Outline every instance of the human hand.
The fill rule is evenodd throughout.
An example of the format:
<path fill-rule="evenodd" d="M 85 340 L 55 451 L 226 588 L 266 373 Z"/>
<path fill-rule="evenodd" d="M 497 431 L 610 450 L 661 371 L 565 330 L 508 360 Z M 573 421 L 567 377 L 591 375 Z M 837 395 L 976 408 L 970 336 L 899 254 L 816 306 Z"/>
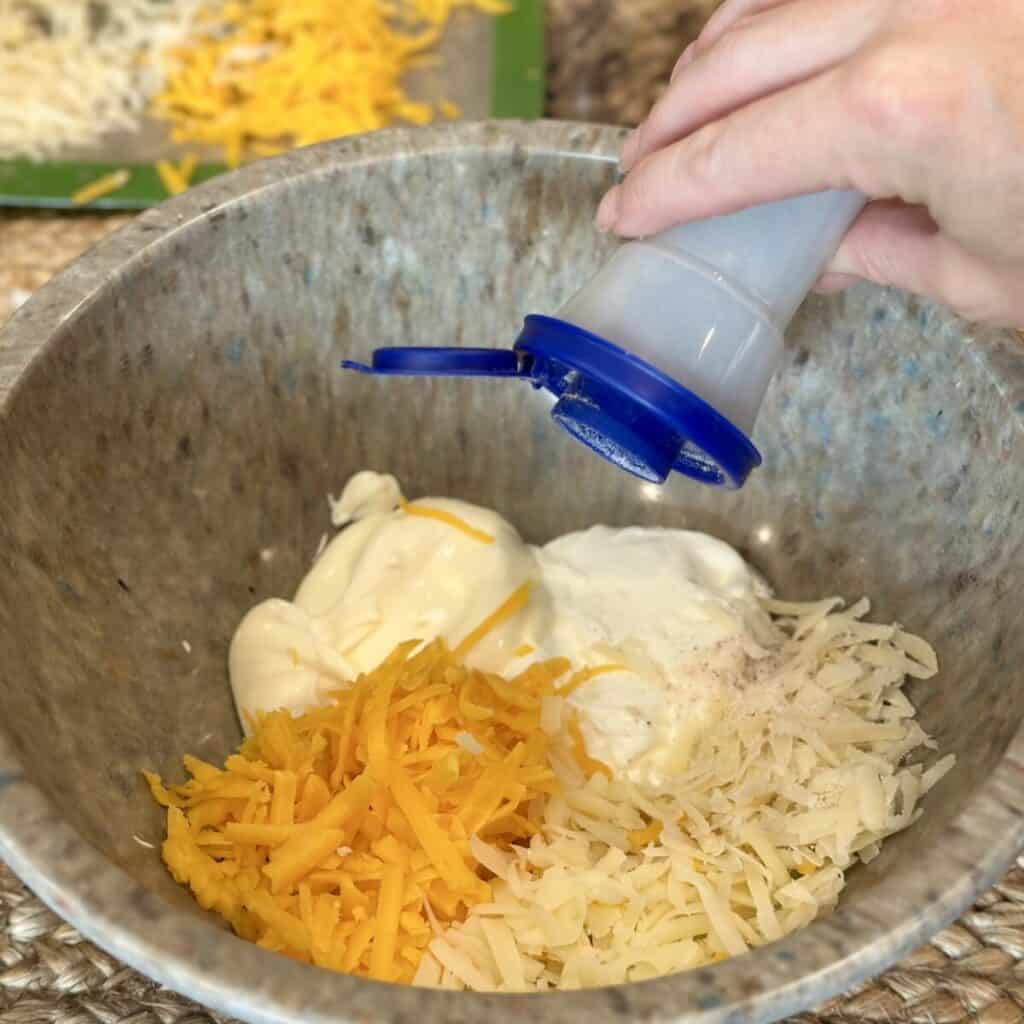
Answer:
<path fill-rule="evenodd" d="M 726 0 L 678 61 L 668 89 L 623 148 L 624 181 L 605 196 L 598 213 L 598 227 L 629 237 L 649 234 L 677 223 L 733 211 L 762 202 L 830 188 L 857 188 L 872 199 L 851 229 L 818 286 L 833 291 L 861 279 L 899 287 L 949 305 L 970 319 L 1004 325 L 1024 325 L 1024 5 L 1019 0 Z"/>

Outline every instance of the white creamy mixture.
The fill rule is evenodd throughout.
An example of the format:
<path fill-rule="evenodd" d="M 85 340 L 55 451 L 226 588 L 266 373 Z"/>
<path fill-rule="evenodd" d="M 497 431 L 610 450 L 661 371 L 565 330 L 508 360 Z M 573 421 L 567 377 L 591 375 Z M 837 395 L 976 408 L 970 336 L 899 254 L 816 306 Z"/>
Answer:
<path fill-rule="evenodd" d="M 481 534 L 477 537 L 441 519 L 408 514 L 394 477 L 363 471 L 349 481 L 339 501 L 331 501 L 334 525 L 347 527 L 328 545 L 291 600 L 270 599 L 255 607 L 241 623 L 230 648 L 230 676 L 240 714 L 284 708 L 297 712 L 324 701 L 329 693 L 376 666 L 402 640 L 443 638 L 453 647 L 527 580 L 533 582 L 527 607 L 492 630 L 468 656 L 469 665 L 510 676 L 534 661 L 562 655 L 578 668 L 615 664 L 623 668 L 596 676 L 572 693 L 589 753 L 637 781 L 655 783 L 681 765 L 669 761 L 686 757 L 689 743 L 750 674 L 751 664 L 765 654 L 759 643 L 773 632 L 758 599 L 768 591 L 739 555 L 725 543 L 698 532 L 652 528 L 613 529 L 601 526 L 563 536 L 539 548 L 524 543 L 514 528 L 495 512 L 456 500 L 426 497 L 411 506 L 453 515 Z"/>

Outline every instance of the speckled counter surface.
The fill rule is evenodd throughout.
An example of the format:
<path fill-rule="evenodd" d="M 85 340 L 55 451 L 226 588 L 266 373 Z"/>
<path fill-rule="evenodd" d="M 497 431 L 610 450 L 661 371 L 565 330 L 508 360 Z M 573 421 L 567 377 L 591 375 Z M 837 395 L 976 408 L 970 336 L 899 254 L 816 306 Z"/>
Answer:
<path fill-rule="evenodd" d="M 1024 1022 L 1024 860 L 1002 882 L 979 901 L 971 913 L 886 974 L 800 1019 L 804 1021 L 941 1021 L 982 1020 L 989 1024 Z M 202 1024 L 221 1019 L 173 994 L 116 962 L 47 910 L 0 863 L 0 1020 L 5 1024 L 49 1022 L 150 1024 L 157 1021 Z M 629 122 L 642 114 L 681 46 L 701 21 L 697 6 L 663 0 L 560 0 L 552 14 L 552 113 L 558 116 Z M 123 222 L 124 218 L 0 215 L 0 319 L 69 260 Z"/>

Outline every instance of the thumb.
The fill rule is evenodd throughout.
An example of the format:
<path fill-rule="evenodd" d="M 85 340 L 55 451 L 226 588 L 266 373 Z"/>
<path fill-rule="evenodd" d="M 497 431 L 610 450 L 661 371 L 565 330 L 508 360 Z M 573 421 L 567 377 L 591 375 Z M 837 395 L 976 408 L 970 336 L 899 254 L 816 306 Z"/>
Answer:
<path fill-rule="evenodd" d="M 964 249 L 959 243 L 943 234 L 925 208 L 888 200 L 870 203 L 854 223 L 829 266 L 821 283 L 825 291 L 842 287 L 853 279 L 867 280 L 884 286 L 893 286 L 947 305 L 968 319 L 1009 326 L 1024 324 L 1024 298 L 1020 293 L 1020 268 L 993 266 Z"/>

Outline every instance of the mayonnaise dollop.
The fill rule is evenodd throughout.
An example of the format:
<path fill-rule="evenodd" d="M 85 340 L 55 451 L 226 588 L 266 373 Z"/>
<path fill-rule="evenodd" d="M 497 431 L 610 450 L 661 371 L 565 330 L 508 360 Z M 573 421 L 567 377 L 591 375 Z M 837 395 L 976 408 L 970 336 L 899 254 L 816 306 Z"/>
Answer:
<path fill-rule="evenodd" d="M 532 584 L 526 608 L 499 624 L 468 654 L 469 665 L 511 676 L 538 659 L 563 656 L 578 668 L 618 665 L 581 686 L 571 696 L 589 753 L 640 782 L 657 785 L 685 760 L 689 740 L 731 699 L 762 652 L 759 642 L 773 629 L 759 604 L 766 587 L 731 547 L 703 533 L 657 528 L 613 529 L 601 526 L 563 536 L 541 547 L 527 545 L 507 521 L 493 511 L 453 499 L 426 498 L 406 506 L 394 477 L 367 471 L 352 476 L 339 500 L 331 500 L 332 523 L 345 527 L 324 550 L 290 602 L 272 598 L 247 613 L 231 642 L 229 665 L 234 697 L 241 717 L 282 707 L 297 712 L 323 702 L 329 693 L 376 666 L 399 642 L 443 638 L 453 647 L 526 581 Z"/>

